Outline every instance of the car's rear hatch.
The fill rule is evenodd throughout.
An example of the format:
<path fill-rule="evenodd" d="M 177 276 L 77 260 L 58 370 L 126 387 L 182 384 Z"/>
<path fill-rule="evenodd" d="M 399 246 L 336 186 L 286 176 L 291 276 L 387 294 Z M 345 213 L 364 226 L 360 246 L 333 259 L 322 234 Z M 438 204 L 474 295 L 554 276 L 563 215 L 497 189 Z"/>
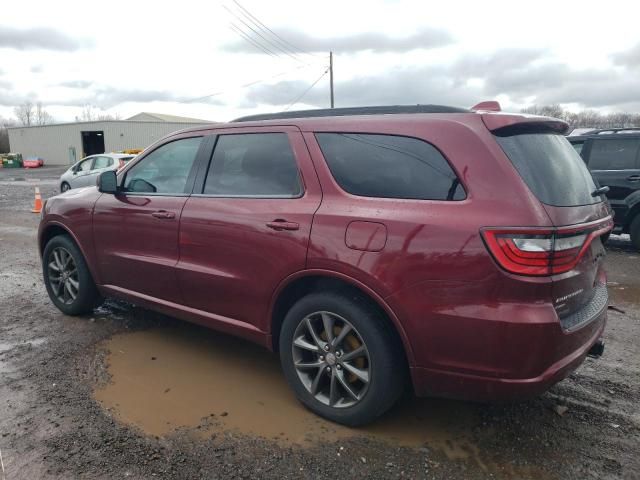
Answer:
<path fill-rule="evenodd" d="M 504 152 L 528 187 L 540 201 L 550 220 L 552 227 L 549 231 L 531 232 L 539 235 L 524 235 L 514 241 L 524 248 L 515 253 L 549 260 L 535 260 L 543 267 L 536 272 L 540 275 L 546 274 L 544 264 L 548 261 L 547 275 L 552 275 L 552 292 L 554 305 L 564 328 L 570 330 L 578 328 L 606 307 L 607 300 L 606 283 L 602 263 L 605 253 L 600 237 L 611 229 L 613 224 L 605 196 L 596 194 L 597 186 L 581 158 L 563 135 L 567 125 L 560 121 L 541 117 L 529 117 L 517 115 L 484 114 L 483 119 Z M 549 249 L 548 255 L 537 253 Z"/>

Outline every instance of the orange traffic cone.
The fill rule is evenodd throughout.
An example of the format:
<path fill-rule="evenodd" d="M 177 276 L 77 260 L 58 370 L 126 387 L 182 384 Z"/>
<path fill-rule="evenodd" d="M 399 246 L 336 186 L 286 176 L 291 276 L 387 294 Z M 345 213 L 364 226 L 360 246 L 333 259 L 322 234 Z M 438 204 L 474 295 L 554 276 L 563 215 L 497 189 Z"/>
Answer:
<path fill-rule="evenodd" d="M 35 187 L 35 194 L 34 207 L 32 210 L 33 213 L 41 213 L 42 207 L 42 199 L 39 187 Z"/>

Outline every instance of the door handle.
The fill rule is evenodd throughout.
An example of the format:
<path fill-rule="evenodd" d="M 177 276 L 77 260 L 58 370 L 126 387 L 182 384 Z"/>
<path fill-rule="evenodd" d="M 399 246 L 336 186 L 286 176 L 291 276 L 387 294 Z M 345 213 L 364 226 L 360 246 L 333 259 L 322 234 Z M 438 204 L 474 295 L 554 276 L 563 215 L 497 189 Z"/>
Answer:
<path fill-rule="evenodd" d="M 175 218 L 175 214 L 176 213 L 163 210 L 159 210 L 161 211 L 156 211 L 151 213 L 152 216 L 159 219 L 171 219 Z"/>
<path fill-rule="evenodd" d="M 299 224 L 295 222 L 290 222 L 278 219 L 271 222 L 266 223 L 267 227 L 277 231 L 287 230 L 290 231 L 294 231 L 299 229 Z"/>
<path fill-rule="evenodd" d="M 640 175 L 632 175 L 626 178 L 626 180 L 630 182 L 636 182 L 640 181 Z"/>

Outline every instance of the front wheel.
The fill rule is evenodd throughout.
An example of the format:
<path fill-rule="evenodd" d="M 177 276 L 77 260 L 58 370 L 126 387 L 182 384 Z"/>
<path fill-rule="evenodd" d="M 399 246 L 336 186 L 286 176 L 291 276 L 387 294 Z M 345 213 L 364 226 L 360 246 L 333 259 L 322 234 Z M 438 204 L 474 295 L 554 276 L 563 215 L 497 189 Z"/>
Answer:
<path fill-rule="evenodd" d="M 69 184 L 67 182 L 63 182 L 61 185 L 60 189 L 62 193 L 66 192 L 67 191 L 71 188 Z"/>
<path fill-rule="evenodd" d="M 285 316 L 280 335 L 280 351 L 282 367 L 287 380 L 301 402 L 308 408 L 319 415 L 335 422 L 351 426 L 363 425 L 372 421 L 386 411 L 396 402 L 404 387 L 406 371 L 396 337 L 378 311 L 362 298 L 328 292 L 310 294 L 297 302 Z"/>
<path fill-rule="evenodd" d="M 102 300 L 98 292 L 81 251 L 68 235 L 58 235 L 50 240 L 46 245 L 42 256 L 44 281 L 50 298 L 57 308 L 67 315 L 79 315 L 91 312 Z"/>

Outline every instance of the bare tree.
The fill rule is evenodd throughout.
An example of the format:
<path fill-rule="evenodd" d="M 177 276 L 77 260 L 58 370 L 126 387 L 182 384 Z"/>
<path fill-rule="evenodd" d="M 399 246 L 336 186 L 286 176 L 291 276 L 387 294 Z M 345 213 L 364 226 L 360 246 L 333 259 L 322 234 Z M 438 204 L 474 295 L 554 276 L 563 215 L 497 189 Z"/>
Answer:
<path fill-rule="evenodd" d="M 14 108 L 14 113 L 19 122 L 24 126 L 30 126 L 33 124 L 35 117 L 34 106 L 32 102 L 28 101 Z"/>
<path fill-rule="evenodd" d="M 605 128 L 640 127 L 640 114 L 624 112 L 615 112 L 607 114 L 603 114 L 590 109 L 574 112 L 564 110 L 559 104 L 554 105 L 544 105 L 542 106 L 534 105 L 521 110 L 524 113 L 549 116 L 562 119 L 568 123 L 572 128 Z"/>
<path fill-rule="evenodd" d="M 37 102 L 35 109 L 35 125 L 45 125 L 53 122 L 53 118 L 44 108 L 41 102 Z"/>
<path fill-rule="evenodd" d="M 120 118 L 119 114 L 112 115 L 107 113 L 102 110 L 95 107 L 89 104 L 82 106 L 82 110 L 80 115 L 75 117 L 75 121 L 90 121 L 113 120 L 119 120 Z"/>

